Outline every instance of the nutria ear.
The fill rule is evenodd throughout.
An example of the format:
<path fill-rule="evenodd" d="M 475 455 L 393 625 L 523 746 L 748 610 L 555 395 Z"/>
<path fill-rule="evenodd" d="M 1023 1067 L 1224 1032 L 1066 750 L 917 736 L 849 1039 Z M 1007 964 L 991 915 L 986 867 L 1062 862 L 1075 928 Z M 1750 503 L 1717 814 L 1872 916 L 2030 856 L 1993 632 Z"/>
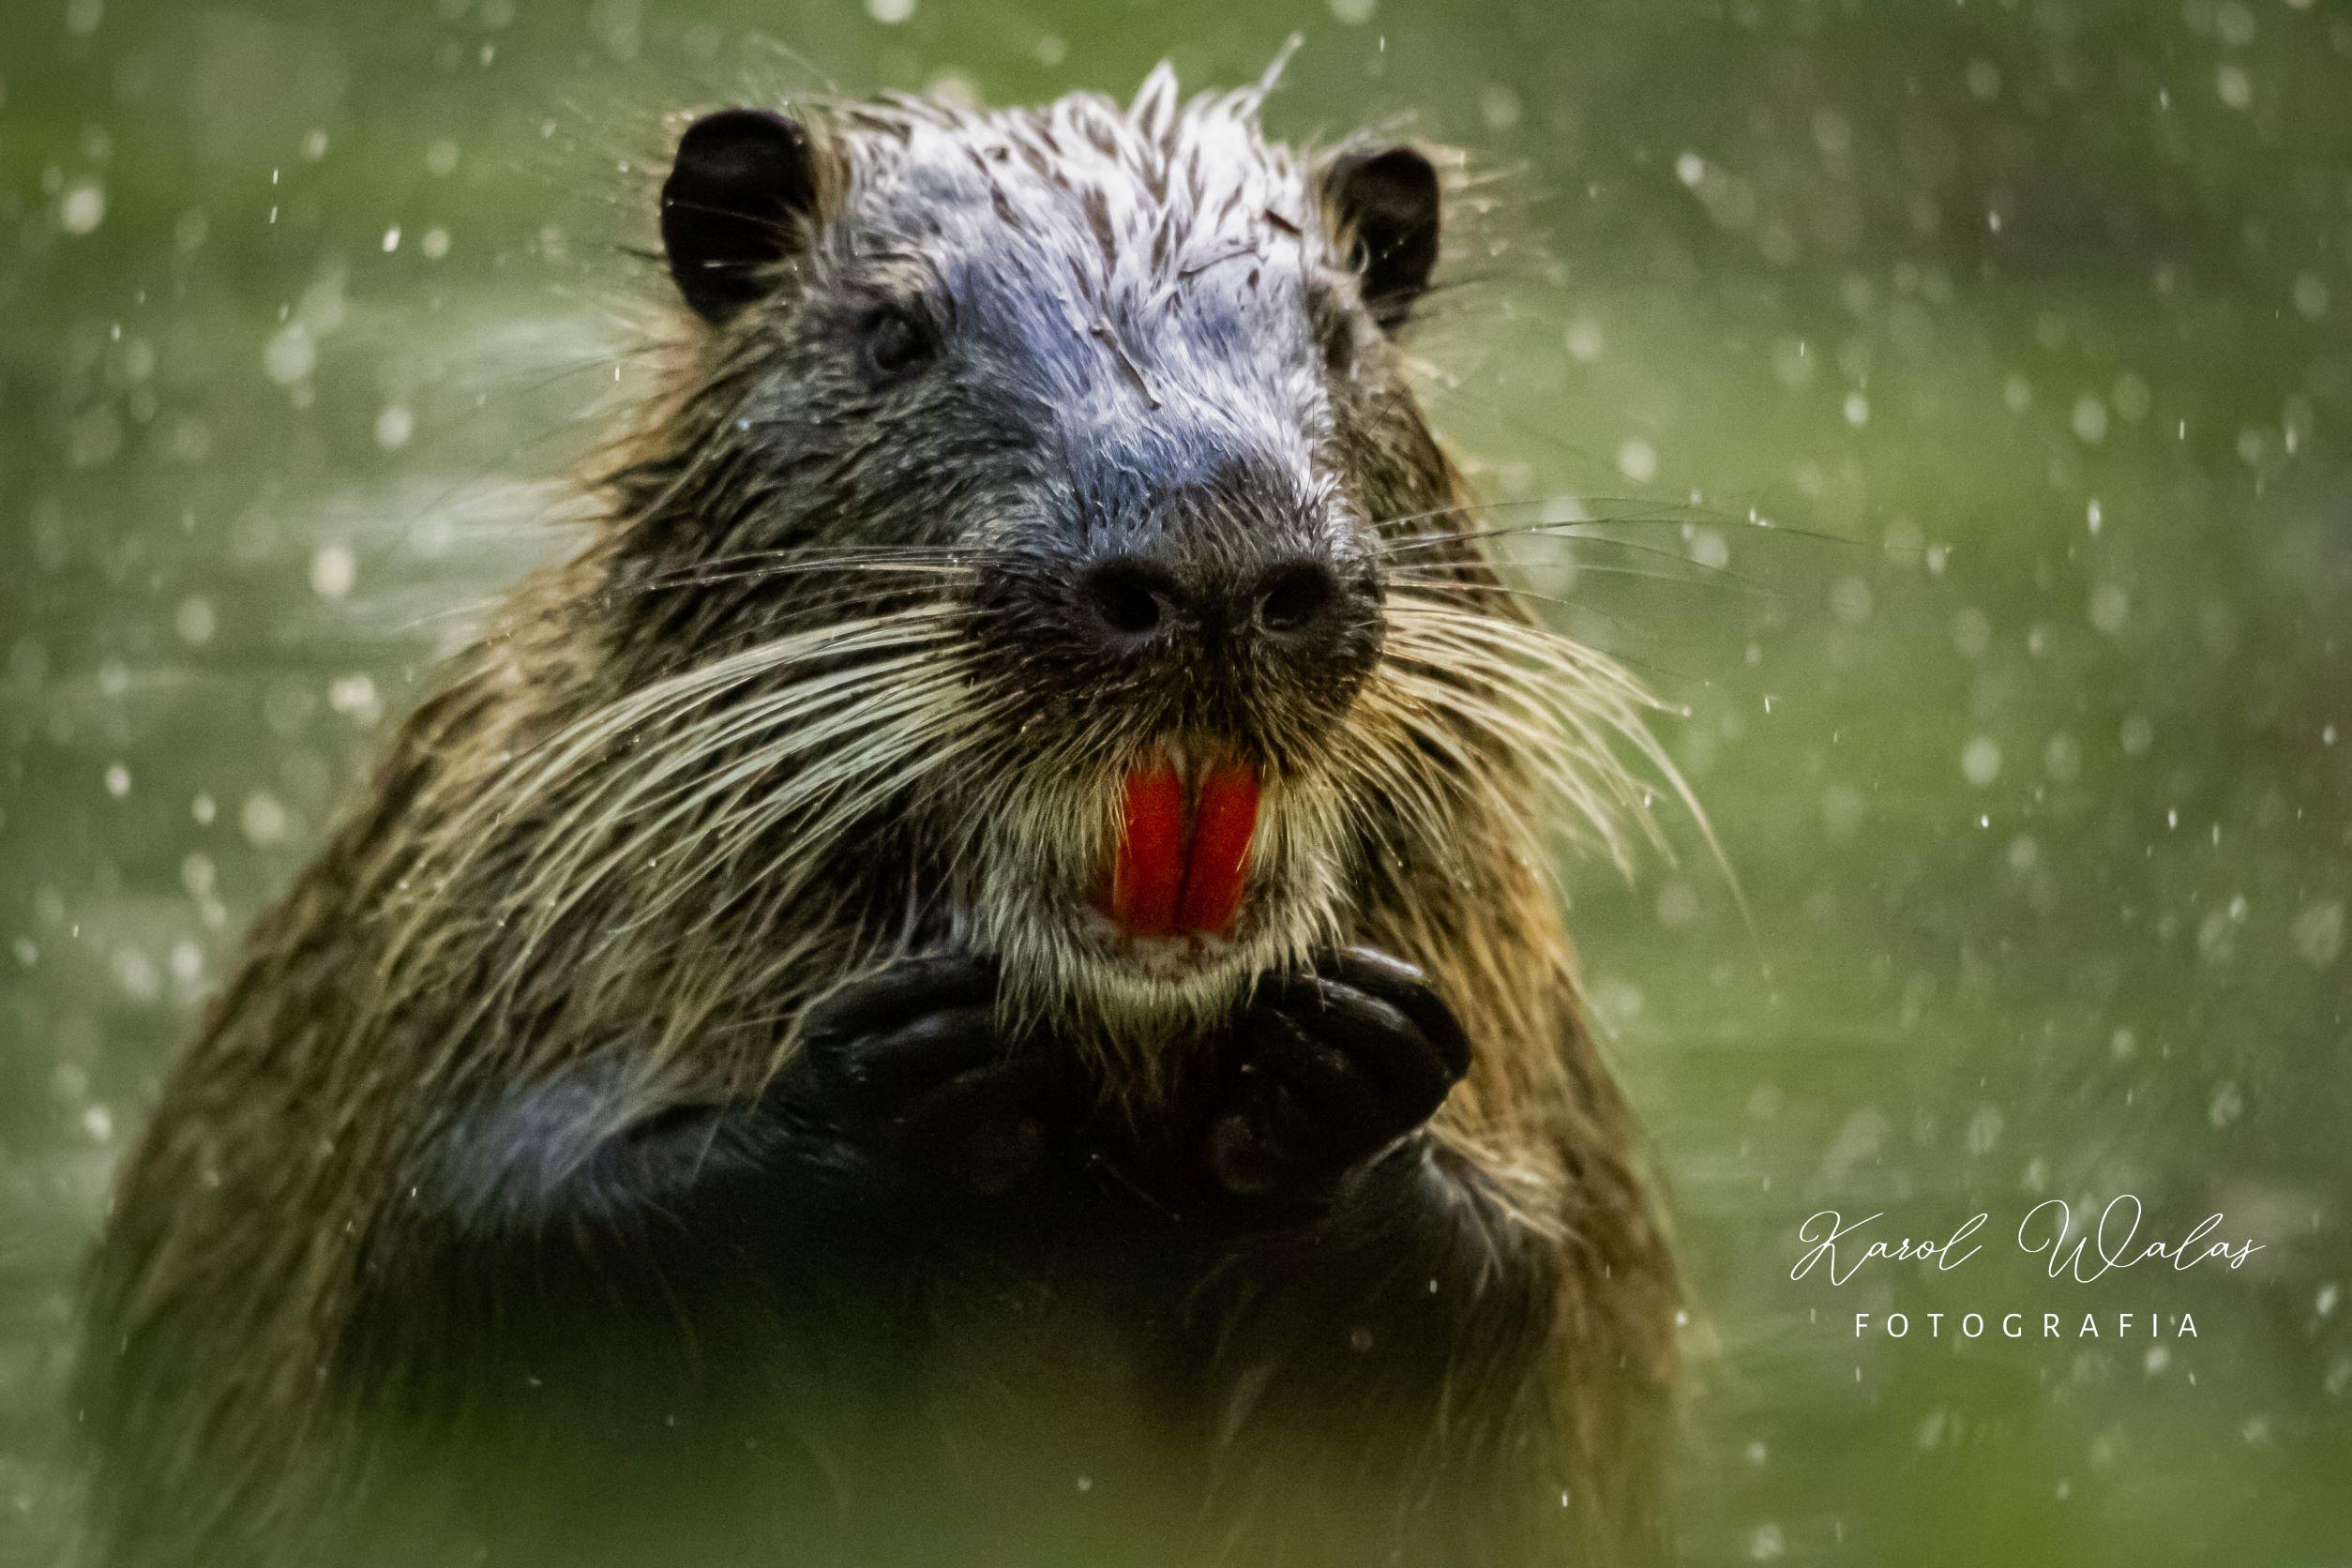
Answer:
<path fill-rule="evenodd" d="M 1360 276 L 1363 299 L 1383 329 L 1393 332 L 1406 321 L 1414 301 L 1425 292 L 1440 250 L 1440 181 L 1431 161 L 1416 149 L 1403 146 L 1343 156 L 1332 164 L 1326 175 L 1327 198 L 1342 234 L 1352 236 L 1350 264 Z"/>
<path fill-rule="evenodd" d="M 721 323 L 769 291 L 765 270 L 800 247 L 817 199 L 818 179 L 812 144 L 806 128 L 782 114 L 763 110 L 730 109 L 696 120 L 685 132 L 661 194 L 660 232 L 671 274 L 686 302 L 706 319 Z"/>

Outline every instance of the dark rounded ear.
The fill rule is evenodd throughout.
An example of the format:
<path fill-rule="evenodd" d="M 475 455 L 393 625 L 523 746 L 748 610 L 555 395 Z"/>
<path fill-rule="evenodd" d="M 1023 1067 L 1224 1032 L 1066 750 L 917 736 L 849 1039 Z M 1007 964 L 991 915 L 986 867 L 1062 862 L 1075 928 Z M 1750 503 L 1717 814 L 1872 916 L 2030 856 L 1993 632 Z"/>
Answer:
<path fill-rule="evenodd" d="M 1429 158 L 1411 147 L 1398 146 L 1379 151 L 1348 155 L 1334 161 L 1327 174 L 1327 198 L 1343 233 L 1354 236 L 1349 264 L 1360 274 L 1363 298 L 1383 329 L 1393 331 L 1404 323 L 1414 302 L 1425 291 L 1438 256 L 1440 227 L 1440 181 Z"/>
<path fill-rule="evenodd" d="M 818 183 L 812 144 L 806 129 L 786 116 L 765 110 L 731 109 L 713 113 L 694 122 L 683 135 L 661 195 L 660 231 L 671 275 L 688 305 L 712 322 L 723 322 L 768 291 L 765 270 L 801 245 L 805 219 L 815 211 Z"/>

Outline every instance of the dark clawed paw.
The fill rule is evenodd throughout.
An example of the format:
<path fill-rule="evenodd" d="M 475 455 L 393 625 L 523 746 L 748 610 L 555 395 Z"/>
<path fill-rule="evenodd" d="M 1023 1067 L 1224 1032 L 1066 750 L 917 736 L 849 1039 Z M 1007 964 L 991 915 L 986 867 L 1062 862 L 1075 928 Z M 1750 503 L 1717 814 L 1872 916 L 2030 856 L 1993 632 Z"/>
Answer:
<path fill-rule="evenodd" d="M 1319 956 L 1305 973 L 1270 980 L 1234 1024 L 1225 1108 L 1210 1123 L 1207 1157 L 1213 1178 L 1229 1194 L 1254 1196 L 1329 1182 L 1381 1153 L 1425 1124 L 1470 1065 L 1469 1041 L 1457 1019 L 1413 966 L 1367 949 L 1351 948 Z"/>
<path fill-rule="evenodd" d="M 1010 1050 L 996 1025 L 997 967 L 992 959 L 956 954 L 907 958 L 814 1001 L 803 1023 L 800 1049 L 777 1089 L 787 1112 L 841 1143 L 845 1155 L 891 1178 L 953 1185 L 986 1197 L 1004 1192 L 1038 1168 L 1046 1149 L 1049 1094 L 1041 1065 L 1031 1054 Z"/>

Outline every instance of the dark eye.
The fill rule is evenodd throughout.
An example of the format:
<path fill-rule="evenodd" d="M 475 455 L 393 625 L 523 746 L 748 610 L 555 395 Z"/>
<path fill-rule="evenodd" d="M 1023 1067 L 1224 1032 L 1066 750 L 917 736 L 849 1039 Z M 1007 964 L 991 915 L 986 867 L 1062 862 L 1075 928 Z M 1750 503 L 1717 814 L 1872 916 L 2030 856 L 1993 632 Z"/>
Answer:
<path fill-rule="evenodd" d="M 877 377 L 886 379 L 906 375 L 935 357 L 940 348 L 936 332 L 926 318 L 906 306 L 887 304 L 875 307 L 861 322 L 861 350 L 866 366 Z"/>

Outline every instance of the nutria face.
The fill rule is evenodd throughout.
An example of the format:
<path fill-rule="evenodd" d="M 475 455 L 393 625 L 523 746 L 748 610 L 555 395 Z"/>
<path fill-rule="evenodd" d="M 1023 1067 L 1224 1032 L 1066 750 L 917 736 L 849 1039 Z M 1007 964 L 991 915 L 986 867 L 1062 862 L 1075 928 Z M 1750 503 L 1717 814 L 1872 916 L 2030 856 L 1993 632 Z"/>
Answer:
<path fill-rule="evenodd" d="M 1164 69 L 1129 108 L 1078 96 L 1033 112 L 965 113 L 932 105 L 837 106 L 807 120 L 740 109 L 704 117 L 686 131 L 663 200 L 671 271 L 700 321 L 695 442 L 648 477 L 626 559 L 662 580 L 701 583 L 691 599 L 645 597 L 670 656 L 689 637 L 712 656 L 812 625 L 901 617 L 942 696 L 922 709 L 936 757 L 904 791 L 946 870 L 941 914 L 957 940 L 1003 956 L 1014 990 L 1043 1009 L 1076 1004 L 1138 1029 L 1226 1003 L 1256 974 L 1340 933 L 1376 802 L 1358 708 L 1390 636 L 1383 529 L 1424 532 L 1455 496 L 1389 341 L 1425 283 L 1438 249 L 1438 179 L 1425 157 L 1402 147 L 1306 160 L 1261 137 L 1256 91 L 1180 102 Z"/>

